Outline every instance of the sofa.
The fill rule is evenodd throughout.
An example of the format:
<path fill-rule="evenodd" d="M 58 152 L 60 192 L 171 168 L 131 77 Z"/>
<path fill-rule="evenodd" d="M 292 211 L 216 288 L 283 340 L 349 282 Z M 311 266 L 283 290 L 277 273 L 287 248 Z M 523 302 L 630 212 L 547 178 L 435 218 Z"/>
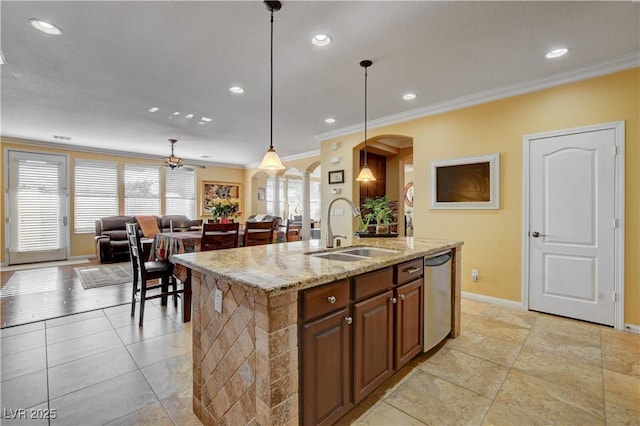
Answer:
<path fill-rule="evenodd" d="M 128 261 L 130 257 L 126 229 L 126 223 L 138 223 L 141 234 L 141 241 L 145 252 L 147 255 L 150 251 L 153 238 L 157 232 L 169 232 L 172 220 L 175 226 L 177 223 L 189 225 L 187 229 L 180 229 L 184 230 L 198 229 L 201 224 L 201 220 L 191 220 L 183 215 L 168 215 L 159 217 L 150 215 L 146 215 L 128 216 L 124 215 L 122 216 L 111 216 L 98 219 L 95 223 L 95 238 L 96 255 L 101 263 L 107 263 L 124 261 Z"/>

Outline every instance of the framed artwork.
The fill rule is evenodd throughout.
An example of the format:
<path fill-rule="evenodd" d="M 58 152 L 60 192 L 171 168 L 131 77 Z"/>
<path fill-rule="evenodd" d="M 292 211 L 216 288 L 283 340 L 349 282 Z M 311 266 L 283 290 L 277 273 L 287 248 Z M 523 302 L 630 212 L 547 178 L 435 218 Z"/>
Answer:
<path fill-rule="evenodd" d="M 339 170 L 335 171 L 329 171 L 328 174 L 328 182 L 329 184 L 333 184 L 344 183 L 344 170 Z"/>
<path fill-rule="evenodd" d="M 241 191 L 240 193 L 241 184 L 239 183 L 213 182 L 207 181 L 202 181 L 202 216 L 211 216 L 210 210 L 214 203 L 214 199 L 237 199 L 239 204 L 241 202 Z"/>
<path fill-rule="evenodd" d="M 257 194 L 257 199 L 260 200 L 265 200 L 266 198 L 266 189 L 264 188 L 260 188 L 259 186 Z"/>
<path fill-rule="evenodd" d="M 498 153 L 477 156 L 435 161 L 431 162 L 431 209 L 500 209 L 500 157 Z"/>

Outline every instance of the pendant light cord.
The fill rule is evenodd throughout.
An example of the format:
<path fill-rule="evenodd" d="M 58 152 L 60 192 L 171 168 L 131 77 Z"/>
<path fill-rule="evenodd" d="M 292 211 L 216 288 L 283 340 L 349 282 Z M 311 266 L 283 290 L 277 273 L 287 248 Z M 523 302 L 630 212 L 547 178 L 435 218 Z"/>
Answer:
<path fill-rule="evenodd" d="M 365 93 L 364 100 L 365 98 L 364 113 L 364 129 L 365 145 L 364 166 L 366 167 L 368 166 L 367 149 L 367 75 L 368 75 L 367 71 L 367 67 L 365 67 Z"/>
<path fill-rule="evenodd" d="M 271 66 L 270 73 L 271 73 L 270 78 L 270 150 L 273 150 L 273 21 L 274 23 L 273 14 L 273 7 L 271 7 L 271 21 L 270 19 L 271 25 L 271 42 L 270 50 L 271 48 L 270 59 L 270 68 Z"/>

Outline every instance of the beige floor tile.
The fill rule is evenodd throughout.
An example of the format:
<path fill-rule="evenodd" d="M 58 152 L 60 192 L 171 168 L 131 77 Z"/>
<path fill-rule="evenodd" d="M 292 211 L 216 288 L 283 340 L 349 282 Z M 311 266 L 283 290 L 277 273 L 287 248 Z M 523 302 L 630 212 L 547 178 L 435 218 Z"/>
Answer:
<path fill-rule="evenodd" d="M 444 425 L 480 424 L 491 404 L 491 399 L 487 398 L 425 372 L 418 370 L 398 389 L 386 398 L 385 402 L 426 424 Z"/>
<path fill-rule="evenodd" d="M 581 363 L 586 362 L 593 364 L 599 367 L 602 365 L 602 352 L 600 342 L 600 334 L 598 329 L 592 328 L 586 328 L 569 323 L 565 320 L 551 321 L 541 318 L 536 323 L 525 343 L 525 347 L 531 347 L 531 348 L 565 357 Z"/>
<path fill-rule="evenodd" d="M 571 385 L 564 385 L 552 384 L 542 379 L 530 376 L 515 370 L 511 370 L 495 400 L 491 410 L 485 420 L 485 424 L 505 424 L 505 420 L 522 418 L 517 424 L 546 424 L 581 425 L 600 425 L 605 423 L 604 404 L 593 405 L 593 399 L 588 397 Z"/>
<path fill-rule="evenodd" d="M 501 321 L 490 318 L 478 316 L 475 320 L 465 327 L 465 330 L 486 336 L 514 343 L 521 344 L 526 340 L 530 332 L 529 328 L 525 328 Z"/>
<path fill-rule="evenodd" d="M 490 305 L 485 302 L 476 301 L 471 299 L 463 298 L 461 300 L 461 309 L 462 313 L 471 314 L 476 315 L 480 313 Z"/>
<path fill-rule="evenodd" d="M 356 423 L 356 425 L 369 426 L 387 426 L 391 425 L 398 426 L 421 426 L 425 424 L 392 406 L 384 402 L 378 405 L 362 420 Z"/>
<path fill-rule="evenodd" d="M 568 358 L 544 351 L 536 350 L 530 347 L 524 347 L 513 365 L 513 369 L 557 385 L 565 385 L 585 394 L 585 398 L 588 398 L 589 404 L 594 406 L 602 408 L 603 396 L 603 387 L 602 370 L 597 366 L 587 363 L 578 363 Z"/>
<path fill-rule="evenodd" d="M 121 418 L 106 424 L 106 426 L 174 426 L 174 423 L 171 419 L 161 403 L 158 402 Z"/>
<path fill-rule="evenodd" d="M 461 327 L 461 329 L 465 329 L 476 317 L 477 319 L 477 315 L 467 314 L 463 313 L 462 312 L 460 321 Z"/>
<path fill-rule="evenodd" d="M 457 338 L 447 340 L 445 347 L 450 349 L 454 349 L 492 362 L 508 368 L 511 367 L 522 347 L 522 344 L 510 342 L 490 337 L 467 330 L 463 329 L 461 333 Z"/>
<path fill-rule="evenodd" d="M 533 327 L 539 315 L 535 312 L 498 305 L 490 305 L 479 314 L 479 316 L 501 321 L 520 327 L 529 329 Z"/>
<path fill-rule="evenodd" d="M 170 358 L 191 353 L 192 347 L 192 337 L 190 332 L 180 331 L 168 334 L 153 338 L 126 346 L 139 367 L 143 368 Z"/>
<path fill-rule="evenodd" d="M 600 343 L 600 334 L 601 330 L 607 330 L 609 327 L 602 326 L 568 318 L 544 314 L 539 315 L 533 330 L 545 330 L 552 331 L 554 334 L 566 336 L 570 336 L 583 341 L 598 344 Z"/>
<path fill-rule="evenodd" d="M 464 388 L 478 393 L 488 398 L 494 399 L 508 373 L 508 369 L 482 359 L 454 350 L 443 348 L 426 362 L 420 366 L 420 369 Z"/>
<path fill-rule="evenodd" d="M 176 397 L 174 396 L 160 400 L 167 412 L 177 426 L 201 426 L 202 422 L 197 418 L 193 412 L 192 402 L 193 398 L 190 394 L 188 397 Z"/>
<path fill-rule="evenodd" d="M 601 339 L 603 359 L 603 368 L 625 374 L 629 375 L 640 376 L 640 335 L 636 335 L 616 330 L 601 330 Z"/>
<path fill-rule="evenodd" d="M 193 372 L 192 359 L 191 355 L 180 355 L 143 368 L 142 372 L 156 394 L 160 400 L 173 396 L 180 397 L 186 397 L 192 395 L 193 377 Z"/>
<path fill-rule="evenodd" d="M 640 426 L 640 407 L 636 410 L 623 407 L 611 402 L 605 402 L 606 410 L 606 415 L 607 425 L 616 426 L 620 425 L 631 426 Z"/>
<path fill-rule="evenodd" d="M 605 369 L 603 370 L 604 376 L 604 382 L 605 400 L 623 408 L 640 411 L 640 377 L 625 375 Z"/>

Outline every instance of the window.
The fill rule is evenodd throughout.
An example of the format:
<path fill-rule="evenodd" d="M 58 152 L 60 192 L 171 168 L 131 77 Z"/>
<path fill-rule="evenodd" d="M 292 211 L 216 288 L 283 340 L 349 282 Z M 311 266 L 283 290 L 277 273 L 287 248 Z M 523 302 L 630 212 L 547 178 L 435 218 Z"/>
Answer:
<path fill-rule="evenodd" d="M 125 197 L 125 204 L 124 215 L 131 215 L 142 214 L 153 215 L 160 215 L 160 170 L 158 166 L 125 164 L 124 169 Z"/>
<path fill-rule="evenodd" d="M 185 215 L 191 219 L 196 218 L 196 184 L 195 171 L 183 169 L 167 169 L 166 174 L 166 210 L 165 214 L 170 215 Z"/>
<path fill-rule="evenodd" d="M 310 216 L 311 220 L 321 220 L 321 185 L 320 181 L 315 178 L 311 178 L 310 183 Z"/>
<path fill-rule="evenodd" d="M 118 165 L 114 162 L 104 162 L 75 160 L 74 225 L 74 233 L 91 233 L 95 231 L 95 220 L 108 216 L 118 215 Z"/>
<path fill-rule="evenodd" d="M 266 190 L 266 213 L 270 215 L 275 215 L 274 208 L 274 185 L 275 179 L 271 176 L 267 177 Z"/>

